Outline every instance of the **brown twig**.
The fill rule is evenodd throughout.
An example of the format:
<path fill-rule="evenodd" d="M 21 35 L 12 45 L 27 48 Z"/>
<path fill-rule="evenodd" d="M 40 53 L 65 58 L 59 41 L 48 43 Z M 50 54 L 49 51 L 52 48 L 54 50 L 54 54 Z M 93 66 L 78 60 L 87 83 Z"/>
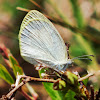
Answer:
<path fill-rule="evenodd" d="M 20 91 L 24 97 L 28 100 L 33 100 L 31 96 L 29 96 L 26 92 L 21 89 Z M 35 100 L 36 100 L 36 99 L 35 98 Z"/>
<path fill-rule="evenodd" d="M 16 9 L 22 11 L 29 12 L 30 10 L 20 7 L 16 7 Z"/>
<path fill-rule="evenodd" d="M 62 26 L 66 28 L 69 28 L 72 32 L 76 33 L 80 33 L 84 36 L 97 43 L 100 44 L 100 41 L 94 37 L 91 36 L 89 31 L 85 30 L 85 31 L 80 29 L 76 27 L 71 25 L 68 23 L 64 21 L 61 21 L 61 18 L 59 21 L 59 19 L 54 17 L 54 16 L 51 17 L 47 15 L 45 16 L 48 18 L 53 22 Z M 34 1 L 33 0 L 29 0 L 39 8 L 43 10 L 45 12 L 46 12 L 43 8 Z M 22 11 L 29 12 L 30 10 L 24 8 L 18 7 L 17 8 L 17 9 Z"/>
<path fill-rule="evenodd" d="M 4 44 L 0 44 L 0 52 L 4 59 L 8 59 L 9 58 L 8 55 L 10 52 L 5 46 Z"/>
<path fill-rule="evenodd" d="M 91 73 L 87 74 L 87 75 L 83 77 L 78 79 L 78 81 L 82 81 L 92 76 L 94 76 L 94 73 Z"/>
<path fill-rule="evenodd" d="M 99 90 L 96 95 L 96 100 L 100 100 L 100 87 Z"/>
<path fill-rule="evenodd" d="M 10 91 L 5 97 L 6 98 L 2 100 L 4 100 L 8 99 L 9 100 L 11 99 L 13 94 L 21 87 L 28 82 L 31 81 L 44 82 L 55 83 L 56 81 L 57 80 L 49 79 L 44 79 L 36 78 L 28 76 L 22 75 L 21 76 L 19 75 L 20 78 L 17 79 L 19 80 L 15 80 L 18 81 L 20 80 L 18 79 L 24 78 L 24 80 L 20 83 L 16 85 L 18 86 L 14 86 L 16 87 Z"/>
<path fill-rule="evenodd" d="M 89 76 L 91 75 L 86 75 L 87 77 L 82 77 L 82 79 L 77 71 L 73 73 L 76 73 L 74 74 L 78 76 L 78 80 L 80 84 L 80 91 L 83 92 L 83 90 L 87 98 L 89 98 L 89 93 L 86 87 L 82 81 L 83 80 L 88 77 L 91 77 Z"/>
<path fill-rule="evenodd" d="M 38 100 L 37 99 L 39 96 L 38 95 L 29 83 L 27 83 L 25 84 L 30 93 L 32 99 L 33 98 L 34 100 Z M 29 94 L 28 97 L 30 97 Z"/>
<path fill-rule="evenodd" d="M 92 85 L 90 87 L 91 91 L 90 100 L 94 100 L 94 89 Z"/>
<path fill-rule="evenodd" d="M 42 8 L 44 7 L 42 7 L 37 3 L 33 0 L 29 0 L 29 1 L 39 8 L 45 12 L 47 11 L 44 9 Z"/>

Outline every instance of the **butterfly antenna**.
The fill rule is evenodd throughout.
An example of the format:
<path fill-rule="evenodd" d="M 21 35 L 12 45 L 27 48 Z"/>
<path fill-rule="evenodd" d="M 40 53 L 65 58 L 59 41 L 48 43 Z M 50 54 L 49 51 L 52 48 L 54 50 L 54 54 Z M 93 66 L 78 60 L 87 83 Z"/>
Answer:
<path fill-rule="evenodd" d="M 87 59 L 91 61 L 93 61 L 91 59 L 87 58 L 76 58 L 79 59 Z"/>
<path fill-rule="evenodd" d="M 91 61 L 93 61 L 91 59 L 87 58 L 83 58 L 81 57 L 86 57 L 90 56 L 94 57 L 94 55 L 82 55 L 84 56 L 79 56 L 72 59 L 72 60 L 77 59 L 87 59 Z"/>

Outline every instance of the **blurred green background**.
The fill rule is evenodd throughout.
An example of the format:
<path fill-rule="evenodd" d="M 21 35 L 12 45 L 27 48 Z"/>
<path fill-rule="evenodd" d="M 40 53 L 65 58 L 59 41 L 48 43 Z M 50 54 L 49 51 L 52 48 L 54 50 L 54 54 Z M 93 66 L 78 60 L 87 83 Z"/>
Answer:
<path fill-rule="evenodd" d="M 27 12 L 21 11 L 16 9 L 16 7 L 20 7 L 32 10 L 33 9 L 39 10 L 40 11 L 45 14 L 50 16 L 53 19 L 57 19 L 55 20 L 57 21 L 53 20 L 55 26 L 61 35 L 65 42 L 69 43 L 70 45 L 70 56 L 71 58 L 84 55 L 88 55 L 92 54 L 95 56 L 94 58 L 88 57 L 92 59 L 92 62 L 87 60 L 75 60 L 75 62 L 72 67 L 70 66 L 69 70 L 81 72 L 81 74 L 87 71 L 92 72 L 96 71 L 100 69 L 100 21 L 100 1 L 98 0 L 50 0 L 33 0 L 42 7 L 42 9 L 37 6 L 32 1 L 26 0 L 0 0 L 0 45 L 2 44 L 6 45 L 7 49 L 8 47 L 12 53 L 17 60 L 18 60 L 20 64 L 23 68 L 26 75 L 35 76 L 33 77 L 38 77 L 38 72 L 34 69 L 33 65 L 30 64 L 26 62 L 21 58 L 19 50 L 18 36 L 21 23 L 23 19 Z M 44 89 L 41 83 L 31 83 L 33 86 L 35 90 L 39 95 L 41 99 L 39 100 L 50 100 L 50 98 Z M 5 82 L 1 79 L 0 80 L 0 97 L 4 94 L 8 93 L 10 86 Z M 99 87 L 100 81 L 98 76 L 95 78 L 91 77 L 91 82 L 93 82 L 95 89 L 98 89 L 100 86 Z M 20 95 L 19 92 L 17 96 L 17 100 L 24 100 L 24 98 L 20 96 L 20 98 L 18 95 Z M 0 56 L 0 63 L 5 65 L 1 55 Z"/>

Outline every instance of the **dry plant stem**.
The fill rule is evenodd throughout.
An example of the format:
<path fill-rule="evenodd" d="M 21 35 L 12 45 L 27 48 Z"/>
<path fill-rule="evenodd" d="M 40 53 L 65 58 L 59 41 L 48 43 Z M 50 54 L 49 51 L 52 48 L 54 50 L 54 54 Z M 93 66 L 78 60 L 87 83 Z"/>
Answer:
<path fill-rule="evenodd" d="M 47 12 L 44 8 L 43 10 L 43 7 L 42 7 L 37 3 L 33 0 L 28 0 L 31 2 L 36 6 L 42 10 L 42 11 Z"/>
<path fill-rule="evenodd" d="M 69 29 L 75 33 L 79 33 L 86 37 L 87 37 L 91 40 L 92 40 L 97 43 L 100 44 L 100 43 L 99 39 L 97 39 L 89 34 L 89 32 L 87 31 L 82 30 L 74 26 L 70 25 L 70 21 L 69 23 L 67 16 L 64 15 L 61 11 L 58 6 L 55 6 L 55 2 L 54 4 L 53 0 L 46 0 L 49 1 L 49 2 L 52 7 L 60 17 L 62 19 L 63 19 L 62 25 L 63 23 L 64 27 L 66 27 L 71 28 Z"/>
<path fill-rule="evenodd" d="M 33 86 L 29 85 L 29 83 L 27 83 L 25 84 L 27 88 L 30 93 L 31 97 L 35 98 L 34 99 L 34 100 L 38 100 L 37 99 L 39 96 L 38 95 L 32 87 Z"/>
<path fill-rule="evenodd" d="M 31 97 L 21 89 L 21 92 L 26 99 L 29 100 L 34 100 L 32 99 L 31 98 Z"/>
<path fill-rule="evenodd" d="M 90 100 L 94 100 L 94 89 L 92 85 L 90 87 L 91 91 Z"/>
<path fill-rule="evenodd" d="M 100 88 L 96 95 L 96 100 L 99 100 L 100 98 Z"/>
<path fill-rule="evenodd" d="M 83 77 L 78 79 L 78 81 L 82 81 L 90 77 L 96 75 L 93 73 L 89 73 L 89 74 Z"/>
<path fill-rule="evenodd" d="M 28 0 L 31 2 L 39 8 L 42 9 L 42 7 L 33 0 Z"/>
<path fill-rule="evenodd" d="M 12 95 L 20 88 L 25 84 L 30 81 L 44 82 L 54 83 L 58 80 L 48 79 L 46 79 L 36 78 L 28 76 L 22 75 L 18 75 L 17 78 L 15 85 L 15 88 L 10 91 L 5 97 L 7 98 L 5 99 L 9 99 L 8 100 L 13 98 Z M 90 77 L 91 76 L 96 75 L 93 73 L 91 73 L 89 74 L 84 77 L 78 79 L 78 81 L 81 81 Z M 23 78 L 24 80 L 20 83 L 19 84 L 20 81 L 19 80 Z M 32 99 L 27 99 L 30 100 Z M 27 98 L 28 98 L 28 97 L 27 96 Z"/>
<path fill-rule="evenodd" d="M 14 96 L 11 100 L 15 100 Z"/>
<path fill-rule="evenodd" d="M 6 95 L 7 100 L 8 99 L 11 99 L 11 97 L 13 94 L 14 93 L 21 87 L 26 83 L 30 81 L 45 82 L 55 83 L 56 81 L 57 80 L 47 79 L 43 79 L 31 77 L 23 75 L 21 75 L 23 79 L 24 77 L 25 79 L 12 90 Z"/>
<path fill-rule="evenodd" d="M 90 33 L 87 31 L 82 30 L 74 26 L 72 26 L 68 23 L 64 21 L 58 20 L 60 19 L 53 17 L 55 16 L 51 17 L 46 15 L 46 17 L 47 17 L 53 22 L 62 26 L 66 28 L 68 28 L 72 31 L 78 33 L 80 33 L 84 36 L 97 43 L 100 44 L 100 41 L 99 40 L 95 38 L 88 34 Z M 18 7 L 16 9 L 27 12 L 31 11 L 29 10 L 24 8 Z M 39 9 L 40 7 L 43 8 L 41 6 L 39 7 L 38 5 Z M 31 0 L 30 0 L 31 2 L 33 1 Z M 44 9 L 41 10 L 45 11 L 44 10 Z M 35 3 L 34 4 L 36 3 L 37 4 L 34 0 Z M 36 6 L 37 6 L 37 5 L 36 4 Z"/>
<path fill-rule="evenodd" d="M 17 75 L 16 80 L 15 87 L 20 83 L 20 79 L 23 77 L 20 75 L 19 76 L 17 72 Z"/>
<path fill-rule="evenodd" d="M 28 12 L 32 10 L 24 9 L 26 8 L 16 7 L 17 10 Z"/>

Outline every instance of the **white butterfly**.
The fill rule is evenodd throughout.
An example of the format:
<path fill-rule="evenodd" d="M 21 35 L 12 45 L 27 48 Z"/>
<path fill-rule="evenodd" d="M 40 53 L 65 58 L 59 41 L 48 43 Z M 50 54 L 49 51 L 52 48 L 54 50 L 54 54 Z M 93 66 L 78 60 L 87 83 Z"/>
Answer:
<path fill-rule="evenodd" d="M 36 65 L 39 62 L 41 62 L 49 66 L 49 67 L 59 71 L 65 71 L 68 66 L 68 64 L 71 64 L 72 62 L 72 60 L 70 59 L 68 59 L 68 55 L 67 53 L 65 44 L 62 38 L 59 33 L 55 28 L 53 24 L 41 13 L 35 10 L 31 10 L 25 17 L 22 23 L 19 34 L 19 40 L 21 56 L 27 61 L 32 64 Z"/>

